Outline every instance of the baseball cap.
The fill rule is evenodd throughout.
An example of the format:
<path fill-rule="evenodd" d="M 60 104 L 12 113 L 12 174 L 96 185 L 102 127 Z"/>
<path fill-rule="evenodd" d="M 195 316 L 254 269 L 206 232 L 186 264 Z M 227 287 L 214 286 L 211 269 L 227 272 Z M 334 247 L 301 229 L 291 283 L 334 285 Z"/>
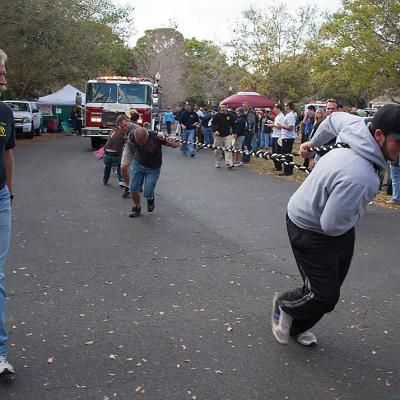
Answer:
<path fill-rule="evenodd" d="M 382 107 L 378 109 L 373 118 L 372 122 L 375 129 L 381 129 L 386 133 L 396 137 L 396 139 L 400 139 L 400 105 L 392 104 L 387 104 Z"/>

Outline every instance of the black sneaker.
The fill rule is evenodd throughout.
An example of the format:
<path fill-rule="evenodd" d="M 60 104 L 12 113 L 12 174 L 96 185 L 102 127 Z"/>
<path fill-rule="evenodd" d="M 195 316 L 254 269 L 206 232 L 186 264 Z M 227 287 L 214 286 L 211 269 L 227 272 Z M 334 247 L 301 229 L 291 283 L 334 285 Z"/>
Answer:
<path fill-rule="evenodd" d="M 123 198 L 129 198 L 130 196 L 130 192 L 128 187 L 125 187 L 124 192 L 122 195 Z"/>
<path fill-rule="evenodd" d="M 139 217 L 141 212 L 141 207 L 138 207 L 134 206 L 133 208 L 132 206 L 132 211 L 129 215 L 130 219 L 131 218 Z"/>
<path fill-rule="evenodd" d="M 153 212 L 153 211 L 155 207 L 154 197 L 147 199 L 147 208 L 148 212 Z"/>

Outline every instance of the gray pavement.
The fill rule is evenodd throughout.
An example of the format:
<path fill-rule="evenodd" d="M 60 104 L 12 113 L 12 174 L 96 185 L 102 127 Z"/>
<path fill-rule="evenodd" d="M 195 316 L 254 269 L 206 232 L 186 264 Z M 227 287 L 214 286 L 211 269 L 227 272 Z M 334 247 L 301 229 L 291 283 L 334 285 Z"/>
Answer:
<path fill-rule="evenodd" d="M 16 150 L 16 196 L 14 206 L 13 238 L 8 270 L 10 346 L 10 359 L 18 370 L 15 379 L 1 380 L 0 399 L 26 400 L 91 399 L 266 400 L 294 399 L 321 400 L 398 400 L 400 396 L 400 328 L 399 213 L 371 206 L 358 228 L 355 257 L 338 307 L 314 328 L 321 344 L 310 350 L 293 342 L 286 346 L 276 344 L 270 332 L 270 306 L 274 292 L 298 285 L 300 281 L 285 231 L 285 207 L 297 184 L 273 177 L 260 175 L 247 169 L 215 169 L 210 152 L 202 149 L 194 159 L 183 157 L 178 150 L 165 149 L 163 170 L 157 187 L 156 210 L 137 219 L 129 219 L 130 200 L 123 199 L 115 176 L 106 187 L 101 184 L 103 165 L 90 152 L 88 139 L 68 136 L 59 140 L 26 146 Z"/>

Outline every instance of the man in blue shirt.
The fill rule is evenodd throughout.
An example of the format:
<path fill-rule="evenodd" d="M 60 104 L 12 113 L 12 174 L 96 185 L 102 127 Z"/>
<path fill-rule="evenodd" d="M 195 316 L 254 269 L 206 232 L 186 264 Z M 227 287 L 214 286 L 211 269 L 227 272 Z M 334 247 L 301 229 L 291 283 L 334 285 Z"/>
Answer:
<path fill-rule="evenodd" d="M 168 107 L 167 110 L 168 111 L 164 114 L 163 121 L 166 125 L 167 133 L 169 135 L 171 135 L 171 126 L 174 122 L 174 116 L 172 112 L 171 111 L 171 107 Z"/>

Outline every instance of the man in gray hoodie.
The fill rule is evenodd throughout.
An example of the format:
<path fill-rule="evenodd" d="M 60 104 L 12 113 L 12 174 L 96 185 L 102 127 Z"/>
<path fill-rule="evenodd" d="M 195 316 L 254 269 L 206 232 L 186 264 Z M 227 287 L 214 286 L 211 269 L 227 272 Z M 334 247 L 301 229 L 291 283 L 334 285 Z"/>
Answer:
<path fill-rule="evenodd" d="M 316 144 L 334 136 L 341 142 L 348 144 L 350 148 L 340 148 L 332 150 L 320 159 L 313 171 L 289 200 L 287 211 L 287 228 L 290 242 L 303 282 L 303 286 L 287 292 L 275 295 L 273 300 L 272 323 L 272 332 L 277 341 L 282 344 L 287 344 L 290 336 L 295 337 L 299 343 L 308 346 L 317 344 L 317 337 L 308 330 L 319 321 L 324 314 L 333 310 L 339 299 L 341 286 L 349 269 L 354 249 L 355 233 L 354 228 L 364 213 L 367 205 L 379 191 L 381 179 L 384 173 L 387 160 L 396 160 L 400 152 L 400 105 L 387 105 L 378 110 L 371 122 L 367 119 L 341 112 L 333 113 L 321 125 L 316 134 Z"/>

